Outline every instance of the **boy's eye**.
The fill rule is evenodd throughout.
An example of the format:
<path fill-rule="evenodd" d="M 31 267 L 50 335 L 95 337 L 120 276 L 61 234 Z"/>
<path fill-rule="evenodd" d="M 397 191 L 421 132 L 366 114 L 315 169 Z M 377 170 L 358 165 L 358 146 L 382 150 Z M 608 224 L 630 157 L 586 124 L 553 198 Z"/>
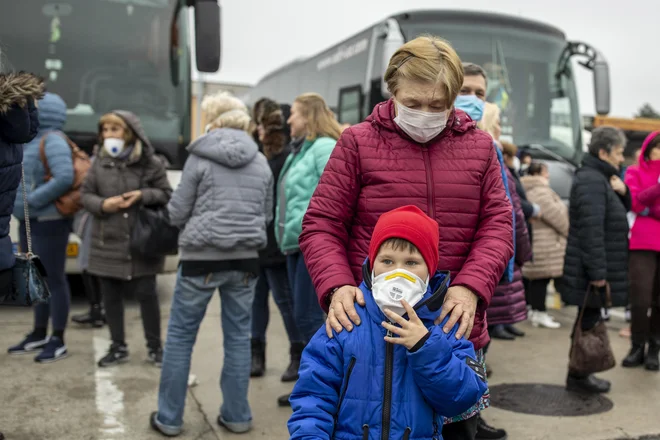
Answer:
<path fill-rule="evenodd" d="M 381 263 L 388 265 L 393 263 L 392 260 L 386 259 L 380 261 L 383 262 Z"/>
<path fill-rule="evenodd" d="M 410 260 L 409 262 L 408 260 L 406 264 L 410 266 L 415 266 L 419 263 L 416 261 Z"/>

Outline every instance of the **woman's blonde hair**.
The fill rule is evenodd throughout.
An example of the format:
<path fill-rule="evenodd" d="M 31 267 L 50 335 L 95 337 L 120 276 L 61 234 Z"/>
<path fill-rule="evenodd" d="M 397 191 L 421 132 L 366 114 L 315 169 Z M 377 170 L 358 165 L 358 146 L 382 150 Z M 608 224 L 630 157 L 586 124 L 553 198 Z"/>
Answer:
<path fill-rule="evenodd" d="M 480 129 L 487 132 L 495 139 L 495 127 L 499 124 L 501 112 L 499 107 L 495 104 L 487 102 L 486 101 L 484 109 L 484 113 L 481 121 L 477 125 Z"/>
<path fill-rule="evenodd" d="M 399 87 L 399 80 L 404 79 L 426 83 L 439 84 L 444 87 L 448 103 L 453 104 L 463 85 L 464 75 L 462 63 L 456 52 L 448 42 L 435 36 L 425 35 L 408 42 L 398 49 L 391 58 L 384 76 L 389 92 L 395 96 Z"/>
<path fill-rule="evenodd" d="M 246 132 L 250 133 L 252 119 L 246 111 L 241 109 L 235 109 L 223 113 L 214 120 L 210 125 L 210 129 L 225 128 L 229 128 L 246 131 Z"/>
<path fill-rule="evenodd" d="M 130 145 L 134 143 L 137 139 L 136 135 L 130 127 L 125 120 L 118 115 L 114 113 L 107 113 L 100 118 L 99 123 L 99 143 L 102 144 L 103 142 L 103 137 L 102 130 L 104 125 L 108 124 L 112 124 L 120 126 L 124 129 L 124 140 L 126 145 Z"/>
<path fill-rule="evenodd" d="M 214 121 L 221 115 L 232 110 L 242 110 L 246 113 L 248 111 L 247 106 L 242 101 L 226 91 L 221 91 L 214 94 L 205 96 L 201 105 L 202 110 L 205 114 L 207 121 Z"/>
<path fill-rule="evenodd" d="M 342 130 L 334 114 L 327 105 L 323 98 L 319 94 L 313 93 L 307 93 L 297 97 L 294 102 L 301 106 L 302 114 L 307 120 L 307 134 L 306 138 L 313 141 L 319 137 L 329 137 L 336 140 L 340 137 Z"/>

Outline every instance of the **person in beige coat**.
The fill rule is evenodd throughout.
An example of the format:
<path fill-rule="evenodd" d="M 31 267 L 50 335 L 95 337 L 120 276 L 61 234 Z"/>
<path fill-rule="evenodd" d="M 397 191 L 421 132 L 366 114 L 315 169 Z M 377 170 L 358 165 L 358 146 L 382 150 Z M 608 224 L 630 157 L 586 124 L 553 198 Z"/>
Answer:
<path fill-rule="evenodd" d="M 539 205 L 541 214 L 538 218 L 532 219 L 531 223 L 533 230 L 533 260 L 526 263 L 523 267 L 523 275 L 527 282 L 527 290 L 529 302 L 532 307 L 531 320 L 534 327 L 559 328 L 560 324 L 547 314 L 545 305 L 547 288 L 551 280 L 561 277 L 563 273 L 564 259 L 569 228 L 568 208 L 555 191 L 550 188 L 548 167 L 542 163 L 532 163 L 528 170 L 528 174 L 522 177 L 521 181 L 530 202 Z"/>

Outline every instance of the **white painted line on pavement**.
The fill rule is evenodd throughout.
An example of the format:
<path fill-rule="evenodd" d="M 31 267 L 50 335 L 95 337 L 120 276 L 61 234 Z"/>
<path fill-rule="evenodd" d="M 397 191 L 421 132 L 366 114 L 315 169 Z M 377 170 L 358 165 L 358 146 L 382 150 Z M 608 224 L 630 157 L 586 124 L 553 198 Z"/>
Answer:
<path fill-rule="evenodd" d="M 114 372 L 113 368 L 101 369 L 96 363 L 100 358 L 106 354 L 110 341 L 102 337 L 94 336 L 95 372 L 96 406 L 98 412 L 103 419 L 102 423 L 99 429 L 101 434 L 100 440 L 110 440 L 118 438 L 124 438 L 125 427 L 122 421 L 124 414 L 124 394 L 116 385 L 113 380 L 114 376 Z"/>

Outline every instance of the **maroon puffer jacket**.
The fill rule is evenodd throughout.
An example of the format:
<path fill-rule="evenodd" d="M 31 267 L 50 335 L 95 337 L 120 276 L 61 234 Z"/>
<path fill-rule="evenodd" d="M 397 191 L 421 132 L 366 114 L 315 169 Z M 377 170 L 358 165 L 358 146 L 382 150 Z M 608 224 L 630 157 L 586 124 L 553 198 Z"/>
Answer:
<path fill-rule="evenodd" d="M 421 145 L 411 140 L 395 123 L 393 104 L 391 100 L 377 105 L 368 120 L 344 131 L 333 152 L 318 185 L 303 221 L 303 229 L 299 242 L 322 306 L 327 311 L 329 294 L 334 288 L 346 285 L 358 285 L 362 278 L 361 267 L 368 253 L 368 244 L 379 215 L 401 206 L 414 204 L 438 221 L 440 233 L 440 256 L 439 269 L 452 271 L 452 285 L 464 285 L 480 297 L 474 328 L 470 338 L 479 350 L 489 341 L 485 323 L 485 311 L 508 261 L 513 255 L 511 206 L 503 186 L 500 167 L 490 136 L 479 130 L 463 111 L 452 112 L 445 130 L 427 145 Z"/>
<path fill-rule="evenodd" d="M 511 283 L 500 283 L 496 288 L 487 313 L 487 320 L 489 325 L 506 324 L 514 324 L 527 319 L 527 310 L 524 286 L 521 268 L 523 264 L 532 259 L 532 251 L 527 228 L 520 198 L 517 192 L 514 178 L 510 171 L 506 169 L 509 188 L 516 216 L 516 227 L 515 236 L 516 244 L 515 255 L 514 278 Z"/>

